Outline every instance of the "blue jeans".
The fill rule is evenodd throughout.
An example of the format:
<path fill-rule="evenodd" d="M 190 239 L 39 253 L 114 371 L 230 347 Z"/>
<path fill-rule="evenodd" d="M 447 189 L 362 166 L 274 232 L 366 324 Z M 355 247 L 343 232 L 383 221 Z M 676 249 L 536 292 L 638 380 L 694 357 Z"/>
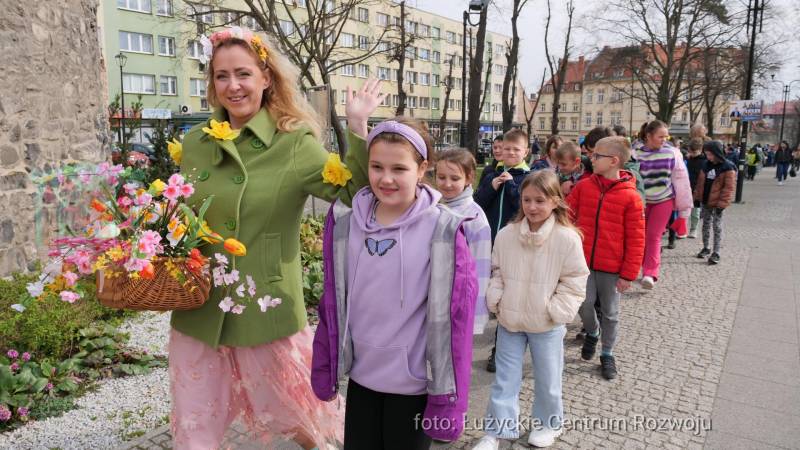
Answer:
<path fill-rule="evenodd" d="M 777 162 L 776 177 L 779 182 L 787 179 L 790 163 L 788 162 L 779 162 L 778 164 Z"/>
<path fill-rule="evenodd" d="M 498 330 L 495 360 L 497 369 L 491 392 L 484 429 L 487 434 L 502 438 L 515 439 L 519 437 L 519 423 L 520 419 L 519 394 L 522 382 L 522 371 L 526 347 L 529 345 L 533 363 L 534 381 L 534 400 L 532 410 L 532 427 L 560 428 L 563 418 L 562 385 L 562 376 L 564 364 L 564 345 L 563 340 L 566 333 L 566 326 L 560 325 L 547 332 L 539 333 L 511 332 L 498 325 Z"/>

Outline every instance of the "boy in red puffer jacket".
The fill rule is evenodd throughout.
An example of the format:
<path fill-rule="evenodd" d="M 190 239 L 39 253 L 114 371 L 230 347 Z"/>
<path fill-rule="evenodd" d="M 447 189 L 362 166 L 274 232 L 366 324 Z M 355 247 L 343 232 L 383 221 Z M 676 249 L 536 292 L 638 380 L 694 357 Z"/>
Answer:
<path fill-rule="evenodd" d="M 631 147 L 624 137 L 607 137 L 598 141 L 592 156 L 594 171 L 592 176 L 576 184 L 567 199 L 574 221 L 582 233 L 584 253 L 590 273 L 587 283 L 586 298 L 579 311 L 586 333 L 582 350 L 582 358 L 589 361 L 594 357 L 598 340 L 603 343 L 600 358 L 602 376 L 606 379 L 614 379 L 617 374 L 616 362 L 612 352 L 618 330 L 620 294 L 629 288 L 632 281 L 638 276 L 643 260 L 645 241 L 644 206 L 637 190 L 635 177 L 631 172 L 621 169 L 630 158 Z M 594 303 L 599 301 L 602 319 L 598 321 Z"/>

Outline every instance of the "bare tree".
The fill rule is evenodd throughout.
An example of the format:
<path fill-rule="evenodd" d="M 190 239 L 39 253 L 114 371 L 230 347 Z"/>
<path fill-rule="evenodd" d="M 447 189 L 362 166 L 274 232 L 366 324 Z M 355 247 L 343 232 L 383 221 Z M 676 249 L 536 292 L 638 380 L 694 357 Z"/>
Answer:
<path fill-rule="evenodd" d="M 512 37 L 511 42 L 506 53 L 507 65 L 507 70 L 503 81 L 502 102 L 502 124 L 504 133 L 511 128 L 515 103 L 517 70 L 520 38 L 519 37 L 517 23 L 521 11 L 529 0 L 513 0 L 513 7 L 511 19 Z"/>
<path fill-rule="evenodd" d="M 642 101 L 651 113 L 658 119 L 670 123 L 675 110 L 687 104 L 692 96 L 687 79 L 691 70 L 691 66 L 702 54 L 700 48 L 720 46 L 724 42 L 730 40 L 732 31 L 729 12 L 725 0 L 613 0 L 602 4 L 604 13 L 599 15 L 598 22 L 605 31 L 612 32 L 630 43 L 617 63 L 626 65 L 639 86 L 627 94 Z"/>
<path fill-rule="evenodd" d="M 478 150 L 478 137 L 480 126 L 480 118 L 482 111 L 480 103 L 482 102 L 481 88 L 485 41 L 487 26 L 487 14 L 488 8 L 485 7 L 481 9 L 476 41 L 476 45 L 474 54 L 470 60 L 468 110 L 465 143 L 468 150 L 474 153 Z M 466 80 L 462 80 L 462 90 L 465 86 Z"/>
<path fill-rule="evenodd" d="M 449 108 L 448 106 L 453 85 L 453 80 L 452 73 L 453 75 L 454 56 L 448 59 L 448 75 L 444 78 L 445 94 L 442 107 L 442 114 L 439 120 L 439 129 L 434 138 L 438 144 L 442 144 L 445 134 L 445 130 Z"/>
<path fill-rule="evenodd" d="M 298 8 L 293 0 L 243 0 L 249 9 L 248 13 L 260 27 L 275 37 L 282 51 L 299 68 L 304 84 L 308 87 L 322 84 L 330 86 L 331 76 L 343 67 L 356 65 L 382 52 L 377 48 L 386 35 L 387 29 L 382 29 L 378 35 L 369 37 L 369 42 L 365 48 L 355 41 L 353 47 L 345 47 L 340 40 L 344 27 L 358 7 L 376 3 L 370 0 L 341 0 L 335 3 L 328 0 L 306 0 L 304 8 Z M 336 114 L 335 106 L 330 108 L 330 121 L 335 133 L 339 151 L 344 152 L 346 148 L 345 134 Z M 292 25 L 290 29 L 281 26 L 281 20 L 288 20 Z M 329 104 L 335 105 L 334 93 L 329 91 Z"/>
<path fill-rule="evenodd" d="M 545 33 L 545 48 L 546 56 L 550 72 L 553 76 L 552 82 L 553 90 L 552 118 L 551 133 L 554 135 L 559 133 L 559 127 L 560 95 L 565 82 L 570 52 L 570 40 L 572 28 L 573 17 L 575 8 L 572 0 L 568 0 L 567 7 L 568 22 L 564 45 L 563 55 L 558 61 L 550 55 L 548 39 L 550 25 L 552 17 L 551 2 L 548 0 L 547 3 L 548 12 L 546 20 Z"/>
<path fill-rule="evenodd" d="M 538 94 L 529 115 L 527 110 L 528 104 L 527 97 L 523 103 L 523 112 L 526 120 L 527 132 L 528 136 L 531 136 L 532 131 L 532 127 L 531 123 L 535 115 L 536 110 L 541 99 L 541 93 L 546 79 L 547 69 L 543 69 L 542 79 L 538 90 Z"/>

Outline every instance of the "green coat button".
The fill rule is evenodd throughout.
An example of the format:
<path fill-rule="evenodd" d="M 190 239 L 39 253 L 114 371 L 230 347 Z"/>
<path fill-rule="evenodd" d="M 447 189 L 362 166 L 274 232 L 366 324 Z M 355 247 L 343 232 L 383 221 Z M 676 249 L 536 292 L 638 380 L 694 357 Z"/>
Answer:
<path fill-rule="evenodd" d="M 253 139 L 251 143 L 251 146 L 256 149 L 260 149 L 264 147 L 264 143 L 257 137 Z"/>
<path fill-rule="evenodd" d="M 244 182 L 245 178 L 243 175 L 237 175 L 231 178 L 235 184 L 240 184 Z"/>
<path fill-rule="evenodd" d="M 235 230 L 236 226 L 236 221 L 232 219 L 226 221 L 225 225 L 230 231 Z"/>
<path fill-rule="evenodd" d="M 210 175 L 208 171 L 207 170 L 203 170 L 199 175 L 198 177 L 199 181 L 204 181 L 208 179 Z"/>

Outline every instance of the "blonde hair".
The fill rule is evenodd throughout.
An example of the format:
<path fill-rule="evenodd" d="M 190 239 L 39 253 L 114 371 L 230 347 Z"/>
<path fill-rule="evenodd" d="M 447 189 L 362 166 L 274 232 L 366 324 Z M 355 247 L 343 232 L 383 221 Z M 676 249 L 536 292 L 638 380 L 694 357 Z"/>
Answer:
<path fill-rule="evenodd" d="M 555 153 L 556 161 L 560 161 L 565 159 L 570 160 L 575 160 L 580 157 L 581 151 L 578 145 L 571 141 L 567 141 L 559 145 Z"/>
<path fill-rule="evenodd" d="M 300 89 L 299 70 L 272 43 L 269 38 L 262 38 L 262 44 L 267 50 L 268 57 L 263 63 L 251 45 L 247 41 L 236 38 L 231 38 L 223 41 L 215 46 L 212 57 L 208 65 L 207 75 L 208 79 L 207 97 L 208 103 L 216 108 L 220 107 L 214 85 L 214 78 L 213 59 L 219 49 L 236 46 L 243 48 L 252 56 L 264 75 L 271 78 L 270 86 L 263 93 L 261 103 L 275 120 L 279 131 L 288 132 L 295 131 L 303 127 L 309 128 L 315 137 L 319 137 L 321 133 L 320 117 L 306 99 Z"/>
<path fill-rule="evenodd" d="M 555 217 L 556 222 L 565 227 L 572 229 L 582 236 L 580 230 L 576 228 L 570 219 L 569 208 L 565 200 L 564 194 L 561 189 L 558 176 L 552 171 L 548 170 L 541 170 L 532 173 L 526 177 L 521 184 L 519 191 L 521 195 L 527 187 L 533 187 L 550 199 L 556 204 L 556 208 L 551 212 Z M 522 221 L 525 217 L 524 211 L 521 204 L 520 207 L 512 222 L 516 223 Z"/>
<path fill-rule="evenodd" d="M 620 162 L 620 166 L 626 163 L 630 159 L 631 153 L 631 148 L 627 138 L 619 136 L 608 136 L 597 141 L 595 148 L 607 148 L 615 153 Z"/>

